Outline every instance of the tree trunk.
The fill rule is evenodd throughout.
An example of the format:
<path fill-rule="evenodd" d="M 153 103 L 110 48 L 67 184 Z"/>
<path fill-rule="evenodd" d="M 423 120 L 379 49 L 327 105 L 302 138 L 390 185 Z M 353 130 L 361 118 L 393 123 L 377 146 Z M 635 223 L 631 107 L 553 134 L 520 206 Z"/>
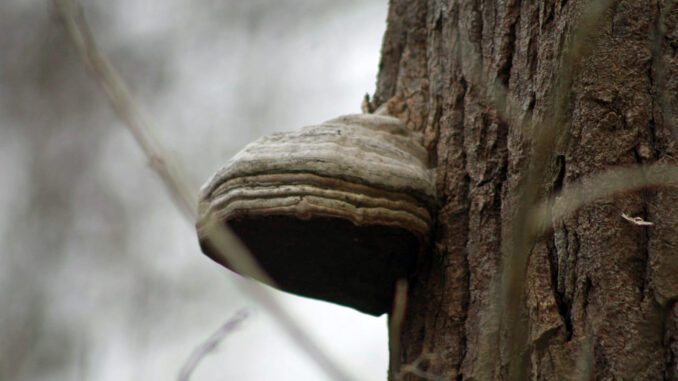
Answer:
<path fill-rule="evenodd" d="M 389 111 L 423 134 L 436 171 L 439 200 L 438 223 L 430 252 L 422 260 L 410 286 L 407 311 L 400 336 L 400 369 L 390 369 L 395 379 L 521 380 L 526 379 L 678 380 L 678 190 L 669 186 L 627 190 L 591 202 L 561 218 L 549 218 L 541 234 L 531 228 L 530 206 L 614 168 L 663 163 L 675 165 L 678 155 L 675 135 L 678 107 L 678 3 L 671 0 L 467 0 L 391 0 L 377 89 L 371 108 L 387 103 Z M 655 224 L 641 226 L 621 217 L 623 213 Z"/>

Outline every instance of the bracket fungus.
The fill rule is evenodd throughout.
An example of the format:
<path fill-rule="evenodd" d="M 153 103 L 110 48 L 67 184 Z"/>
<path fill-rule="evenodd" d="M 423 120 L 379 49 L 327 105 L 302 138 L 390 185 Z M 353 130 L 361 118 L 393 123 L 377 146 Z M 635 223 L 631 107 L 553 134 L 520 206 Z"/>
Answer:
<path fill-rule="evenodd" d="M 213 176 L 201 191 L 197 227 L 201 247 L 204 253 L 226 267 L 230 267 L 208 240 L 205 226 L 211 218 L 228 225 L 248 248 L 262 267 L 282 290 L 351 307 L 369 314 L 378 315 L 389 311 L 392 304 L 396 280 L 411 276 L 418 258 L 428 243 L 435 205 L 435 187 L 431 172 L 427 167 L 428 155 L 421 142 L 421 135 L 406 128 L 398 119 L 386 115 L 360 114 L 344 116 L 293 132 L 272 134 L 248 145 Z"/>

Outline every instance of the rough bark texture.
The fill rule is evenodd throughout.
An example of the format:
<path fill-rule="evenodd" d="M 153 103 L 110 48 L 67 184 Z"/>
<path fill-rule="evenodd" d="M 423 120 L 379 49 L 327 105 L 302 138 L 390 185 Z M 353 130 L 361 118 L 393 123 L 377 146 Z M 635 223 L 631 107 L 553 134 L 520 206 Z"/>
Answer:
<path fill-rule="evenodd" d="M 440 376 L 444 379 L 581 379 L 678 380 L 678 191 L 669 187 L 629 191 L 589 204 L 561 220 L 550 221 L 549 232 L 538 237 L 521 236 L 521 208 L 612 167 L 659 163 L 677 164 L 676 125 L 678 110 L 678 3 L 670 0 L 541 0 L 391 0 L 377 90 L 371 107 L 387 103 L 390 111 L 405 121 L 409 127 L 423 132 L 437 170 L 437 188 L 440 201 L 433 248 L 420 264 L 417 279 L 411 286 L 400 354 L 403 371 L 394 373 L 405 379 Z M 527 328 L 524 337 L 513 338 L 505 300 L 497 296 L 503 254 L 525 256 L 525 281 L 518 315 Z M 621 212 L 653 222 L 653 227 L 637 226 L 621 218 Z M 516 356 L 514 343 L 526 349 Z"/>

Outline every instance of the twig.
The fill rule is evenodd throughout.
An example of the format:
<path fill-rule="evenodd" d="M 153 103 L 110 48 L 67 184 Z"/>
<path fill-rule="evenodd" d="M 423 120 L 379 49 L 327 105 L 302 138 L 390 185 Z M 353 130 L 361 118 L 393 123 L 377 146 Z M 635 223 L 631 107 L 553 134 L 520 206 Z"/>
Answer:
<path fill-rule="evenodd" d="M 225 338 L 228 335 L 234 331 L 249 317 L 249 313 L 245 309 L 237 312 L 234 316 L 225 323 L 204 342 L 196 348 L 194 350 L 183 365 L 179 373 L 178 381 L 189 381 L 192 374 L 200 363 L 207 355 L 216 350 L 219 345 Z"/>
<path fill-rule="evenodd" d="M 498 296 L 500 309 L 503 313 L 500 318 L 501 328 L 506 331 L 509 359 L 508 380 L 523 380 L 527 378 L 527 357 L 528 323 L 525 311 L 525 288 L 529 256 L 541 226 L 527 226 L 533 211 L 533 205 L 538 202 L 541 190 L 541 184 L 559 144 L 563 138 L 570 100 L 570 90 L 574 81 L 574 73 L 578 64 L 589 54 L 594 45 L 590 41 L 594 36 L 605 12 L 614 2 L 610 0 L 598 0 L 583 5 L 582 12 L 575 26 L 573 37 L 564 49 L 554 85 L 554 92 L 551 96 L 553 109 L 541 124 L 549 128 L 534 128 L 536 120 L 530 120 L 531 148 L 531 157 L 526 167 L 526 173 L 518 186 L 517 193 L 521 195 L 514 210 L 512 222 L 506 238 L 502 237 L 502 262 Z M 480 353 L 492 353 L 481 348 Z"/>
<path fill-rule="evenodd" d="M 586 332 L 582 340 L 580 340 L 580 345 L 573 370 L 572 379 L 578 381 L 587 381 L 592 379 L 593 371 L 593 338 L 589 328 L 585 328 Z"/>
<path fill-rule="evenodd" d="M 611 196 L 617 193 L 632 191 L 654 186 L 663 187 L 678 187 L 678 166 L 672 165 L 655 164 L 647 166 L 640 166 L 628 168 L 618 168 L 595 174 L 569 185 L 559 194 L 540 202 L 533 210 L 531 215 L 527 220 L 526 228 L 535 231 L 537 235 L 543 234 L 553 221 L 560 220 L 583 206 L 596 200 Z"/>
<path fill-rule="evenodd" d="M 636 225 L 641 226 L 652 226 L 655 224 L 652 222 L 646 221 L 644 220 L 640 217 L 633 217 L 629 216 L 625 213 L 621 213 L 621 217 L 630 222 Z"/>
<path fill-rule="evenodd" d="M 177 205 L 192 225 L 196 219 L 195 195 L 185 183 L 177 167 L 170 161 L 161 146 L 152 135 L 152 128 L 131 95 L 131 93 L 114 68 L 98 47 L 79 3 L 75 0 L 53 0 L 57 10 L 62 18 L 69 36 L 84 62 L 91 70 L 95 79 L 102 87 L 118 115 L 128 128 L 147 157 L 151 166 L 159 176 Z M 252 282 L 238 282 L 242 289 L 268 311 L 292 339 L 327 375 L 336 380 L 347 380 L 352 379 L 329 358 L 317 343 L 313 341 L 285 308 L 265 290 Z M 211 221 L 208 236 L 218 251 L 238 273 L 273 284 L 269 277 L 258 265 L 256 261 L 230 229 L 215 221 Z"/>
<path fill-rule="evenodd" d="M 152 134 L 152 130 L 147 120 L 133 99 L 129 90 L 109 61 L 100 51 L 97 46 L 90 28 L 86 20 L 81 6 L 72 0 L 54 0 L 57 9 L 62 18 L 68 34 L 76 48 L 81 55 L 83 61 L 92 71 L 95 79 L 102 87 L 116 112 L 127 126 L 149 161 L 150 165 L 159 176 L 183 213 L 193 221 L 196 217 L 194 202 L 195 198 L 189 187 L 181 179 L 176 168 L 172 163 L 168 163 L 165 154 Z"/>
<path fill-rule="evenodd" d="M 400 279 L 396 282 L 392 313 L 389 317 L 389 352 L 390 356 L 389 373 L 389 380 L 393 381 L 394 378 L 398 373 L 400 369 L 400 350 L 401 342 L 400 342 L 402 326 L 407 304 L 408 283 L 406 279 Z"/>
<path fill-rule="evenodd" d="M 425 371 L 420 368 L 421 363 L 425 361 L 430 361 L 435 359 L 440 358 L 444 355 L 450 351 L 446 351 L 441 354 L 431 353 L 422 353 L 415 359 L 410 363 L 404 364 L 397 374 L 396 379 L 398 381 L 402 380 L 403 376 L 406 374 L 412 374 L 422 379 L 434 381 L 444 381 L 448 380 L 448 378 L 429 372 Z"/>

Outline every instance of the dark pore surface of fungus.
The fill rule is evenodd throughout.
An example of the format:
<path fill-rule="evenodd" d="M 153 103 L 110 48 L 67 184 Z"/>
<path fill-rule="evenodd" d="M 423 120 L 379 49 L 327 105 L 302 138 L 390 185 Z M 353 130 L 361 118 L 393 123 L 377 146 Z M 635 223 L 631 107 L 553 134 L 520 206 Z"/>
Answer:
<path fill-rule="evenodd" d="M 345 219 L 322 217 L 304 220 L 291 216 L 279 216 L 233 218 L 228 224 L 270 275 L 281 289 L 292 293 L 345 305 L 370 314 L 379 315 L 390 310 L 396 281 L 407 276 L 416 263 L 420 240 L 413 234 L 402 228 L 379 225 L 357 225 Z M 230 267 L 207 242 L 200 243 L 204 252 L 213 259 L 225 266 Z"/>
<path fill-rule="evenodd" d="M 247 146 L 221 169 L 202 190 L 199 207 L 198 233 L 203 252 L 226 267 L 232 267 L 209 241 L 205 226 L 211 218 L 229 226 L 253 254 L 263 269 L 280 289 L 300 295 L 345 305 L 370 314 L 377 315 L 390 311 L 396 280 L 412 276 L 417 260 L 427 246 L 435 203 L 435 189 L 431 171 L 427 169 L 428 154 L 421 144 L 421 136 L 405 128 L 398 119 L 382 115 L 363 114 L 345 116 L 294 132 L 274 134 L 260 139 Z"/>

